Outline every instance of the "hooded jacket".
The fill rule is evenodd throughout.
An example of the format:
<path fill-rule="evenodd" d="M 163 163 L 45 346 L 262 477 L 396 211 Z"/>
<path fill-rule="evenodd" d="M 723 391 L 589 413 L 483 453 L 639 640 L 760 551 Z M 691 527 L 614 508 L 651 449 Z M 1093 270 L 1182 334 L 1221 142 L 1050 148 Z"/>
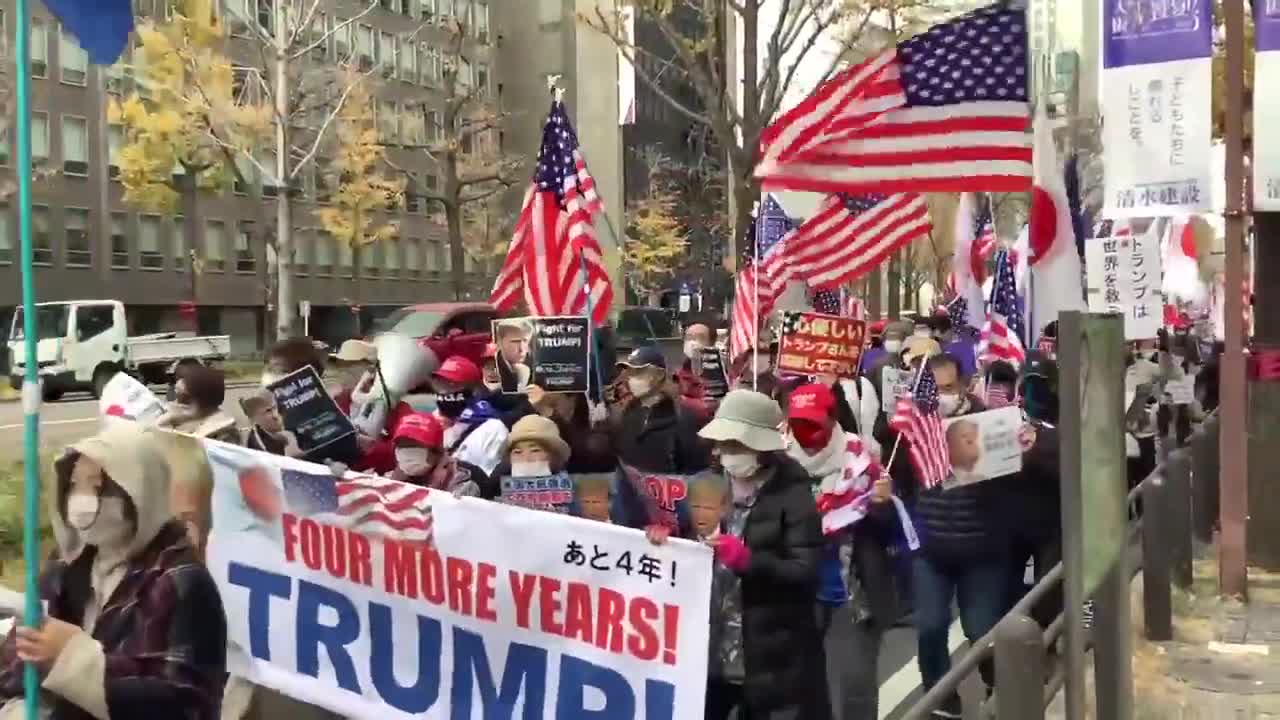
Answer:
<path fill-rule="evenodd" d="M 55 492 L 51 514 L 58 549 L 39 583 L 49 616 L 82 628 L 70 639 L 44 677 L 41 688 L 46 692 L 44 717 L 61 720 L 155 717 L 208 720 L 216 717 L 225 677 L 227 633 L 220 595 L 208 571 L 200 564 L 183 525 L 172 520 L 168 468 L 158 438 L 138 426 L 120 423 L 74 445 L 55 465 L 60 487 L 66 487 L 73 466 L 82 454 L 102 466 L 106 475 L 124 490 L 136 512 L 136 530 L 127 547 L 111 549 L 85 545 L 76 530 L 66 524 Z M 11 632 L 0 649 L 0 694 L 6 701 L 0 712 L 2 720 L 21 717 L 22 663 L 17 659 L 15 633 Z"/>

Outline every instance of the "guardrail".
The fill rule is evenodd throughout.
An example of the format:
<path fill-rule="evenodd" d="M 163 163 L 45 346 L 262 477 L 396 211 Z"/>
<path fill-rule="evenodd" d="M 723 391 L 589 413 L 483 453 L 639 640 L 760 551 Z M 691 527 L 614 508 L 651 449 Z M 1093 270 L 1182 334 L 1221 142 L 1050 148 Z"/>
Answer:
<path fill-rule="evenodd" d="M 1130 556 L 1130 577 L 1143 570 L 1144 636 L 1151 641 L 1172 640 L 1172 584 L 1188 589 L 1192 582 L 1193 538 L 1209 543 L 1217 510 L 1218 456 L 1218 421 L 1215 414 L 1204 421 L 1188 438 L 1186 446 L 1167 451 L 1159 467 L 1128 493 L 1127 500 L 1131 513 L 1126 551 Z M 1030 616 L 1031 609 L 1063 580 L 1064 568 L 1061 562 L 1052 568 L 994 627 L 953 664 L 952 669 L 903 715 L 903 720 L 927 720 L 983 662 L 994 657 L 996 683 L 992 697 L 996 717 L 1017 720 L 1044 720 L 1046 708 L 1064 686 L 1066 653 L 1048 653 L 1064 632 L 1065 616 L 1061 613 L 1044 629 Z M 1115 662 L 1128 661 L 1126 646 L 1116 634 L 1103 632 L 1089 639 L 1095 661 L 1102 654 Z M 1100 695 L 1096 716 L 1110 720 L 1124 715 L 1118 708 L 1104 707 L 1104 695 Z M 1164 438 L 1169 447 L 1177 443 L 1172 433 Z M 1083 612 L 1083 608 L 1064 606 L 1064 612 Z M 1133 511 L 1140 497 L 1143 506 L 1141 515 Z M 1108 612 L 1108 608 L 1098 607 L 1099 615 Z"/>

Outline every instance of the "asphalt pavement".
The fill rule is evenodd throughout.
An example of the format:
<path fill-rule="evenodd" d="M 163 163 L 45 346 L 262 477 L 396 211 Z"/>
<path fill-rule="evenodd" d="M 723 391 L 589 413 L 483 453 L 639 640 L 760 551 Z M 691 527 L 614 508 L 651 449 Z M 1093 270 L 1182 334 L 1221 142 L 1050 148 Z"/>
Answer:
<path fill-rule="evenodd" d="M 919 689 L 920 677 L 915 659 L 916 639 L 914 631 L 907 626 L 890 630 L 883 639 L 879 665 L 880 703 L 879 720 L 897 720 L 920 695 Z M 40 436 L 42 448 L 49 451 L 64 447 L 75 440 L 93 433 L 98 427 L 99 418 L 97 401 L 87 393 L 69 394 L 59 401 L 46 403 L 42 406 Z M 0 402 L 0 463 L 21 460 L 23 419 L 21 404 L 17 402 Z M 235 415 L 241 423 L 245 422 L 239 408 L 238 400 L 253 393 L 256 384 L 228 387 L 224 410 Z M 952 626 L 949 644 L 953 652 L 965 650 L 963 638 L 957 623 Z M 972 680 L 961 690 L 967 701 L 978 697 L 977 680 Z M 966 720 L 977 720 L 976 702 L 966 702 Z M 843 658 L 833 657 L 831 661 L 842 662 Z"/>

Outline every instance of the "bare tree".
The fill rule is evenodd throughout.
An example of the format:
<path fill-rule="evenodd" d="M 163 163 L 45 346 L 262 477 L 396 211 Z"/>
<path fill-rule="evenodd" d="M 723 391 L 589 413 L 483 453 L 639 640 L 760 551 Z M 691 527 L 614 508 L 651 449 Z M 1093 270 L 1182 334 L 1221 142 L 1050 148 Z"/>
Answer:
<path fill-rule="evenodd" d="M 596 6 L 595 11 L 578 16 L 587 26 L 607 36 L 635 68 L 637 77 L 676 112 L 710 129 L 727 160 L 727 189 L 731 202 L 730 232 L 741 255 L 749 247 L 745 230 L 761 187 L 753 175 L 754 158 L 762 133 L 778 113 L 799 69 L 816 60 L 814 49 L 836 23 L 852 15 L 852 27 L 866 26 L 875 8 L 839 0 L 777 0 L 777 11 L 767 8 L 764 0 L 635 0 L 636 23 L 652 23 L 668 46 L 662 50 L 640 47 L 627 37 L 621 13 Z M 738 94 L 727 74 L 727 49 L 735 46 L 725 38 L 737 27 L 742 27 L 742 70 L 741 111 L 734 99 Z M 672 89 L 672 80 L 689 86 L 696 103 L 686 102 Z M 837 57 L 821 75 L 824 80 L 832 75 L 842 61 Z"/>

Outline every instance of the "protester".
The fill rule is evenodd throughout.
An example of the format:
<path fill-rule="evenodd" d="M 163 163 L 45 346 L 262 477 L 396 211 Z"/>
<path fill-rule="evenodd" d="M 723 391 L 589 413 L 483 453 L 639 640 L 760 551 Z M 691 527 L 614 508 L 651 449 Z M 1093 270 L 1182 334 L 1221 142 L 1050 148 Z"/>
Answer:
<path fill-rule="evenodd" d="M 372 378 L 372 374 L 377 363 L 377 350 L 373 344 L 359 339 L 350 339 L 343 342 L 338 352 L 330 356 L 330 364 L 333 370 L 329 374 L 338 390 L 348 392 L 362 382 Z"/>
<path fill-rule="evenodd" d="M 840 426 L 845 432 L 855 434 L 862 438 L 874 456 L 879 457 L 880 447 L 874 436 L 877 421 L 881 413 L 881 401 L 872 381 L 864 376 L 842 377 L 833 372 L 826 371 L 818 373 L 817 380 L 832 391 Z"/>
<path fill-rule="evenodd" d="M 714 419 L 699 432 L 702 437 L 715 443 L 715 455 L 731 482 L 733 505 L 725 522 L 725 532 L 713 541 L 716 561 L 734 572 L 741 580 L 743 685 L 709 686 L 709 692 L 723 695 L 708 698 L 708 708 L 724 714 L 706 714 L 712 720 L 728 718 L 727 710 L 738 706 L 741 717 L 827 720 L 831 715 L 825 672 L 823 640 L 814 603 L 818 586 L 820 560 L 824 545 L 818 513 L 811 491 L 809 475 L 783 452 L 784 442 L 779 430 L 784 416 L 775 402 L 763 394 L 747 390 L 733 390 L 722 401 Z"/>
<path fill-rule="evenodd" d="M 238 444 L 239 438 L 235 418 L 221 410 L 225 397 L 225 375 L 220 371 L 197 364 L 179 367 L 174 387 L 174 399 L 164 415 L 157 419 L 156 426 L 203 438 Z"/>
<path fill-rule="evenodd" d="M 885 325 L 882 348 L 869 350 L 862 362 L 863 372 L 870 380 L 878 396 L 883 397 L 885 390 L 883 380 L 883 369 L 887 367 L 896 368 L 902 367 L 902 359 L 901 355 L 907 337 L 911 335 L 913 326 L 909 323 L 902 321 L 896 321 Z"/>
<path fill-rule="evenodd" d="M 710 464 L 708 449 L 697 437 L 698 420 L 676 400 L 676 393 L 667 379 L 665 358 L 655 347 L 642 347 L 633 351 L 625 361 L 619 363 L 630 399 L 626 402 L 614 435 L 613 445 L 620 461 L 639 470 L 658 473 L 690 474 L 707 468 Z"/>
<path fill-rule="evenodd" d="M 1128 405 L 1126 409 L 1126 452 L 1128 460 L 1127 472 L 1129 488 L 1134 487 L 1154 471 L 1157 462 L 1156 453 L 1156 416 L 1159 394 L 1163 379 L 1158 360 L 1158 353 L 1148 340 L 1134 344 L 1128 357 L 1125 379 L 1125 390 Z"/>
<path fill-rule="evenodd" d="M 310 339 L 301 337 L 287 339 L 277 343 L 268 350 L 261 383 L 264 388 L 305 367 L 312 367 L 321 378 L 325 375 L 325 358 Z"/>
<path fill-rule="evenodd" d="M 970 643 L 974 643 L 995 626 L 1006 606 L 1007 532 L 998 524 L 990 482 L 951 487 L 948 483 L 917 492 L 915 514 L 922 547 L 913 560 L 912 586 L 918 639 L 918 661 L 924 689 L 929 690 L 951 667 L 948 639 L 953 599 L 958 605 L 962 629 Z M 950 355 L 936 355 L 927 359 L 939 391 L 939 414 L 949 419 L 984 411 L 980 399 L 967 394 L 968 381 L 962 376 L 958 361 Z M 953 695 L 935 716 L 942 718 L 961 718 L 960 696 Z M 981 677 L 990 691 L 995 679 L 990 661 L 980 664 Z M 906 447 L 899 449 L 898 463 L 908 467 Z"/>
<path fill-rule="evenodd" d="M 710 327 L 702 324 L 695 324 L 686 329 L 683 348 L 684 360 L 673 375 L 680 392 L 681 398 L 686 407 L 700 414 L 703 421 L 709 419 L 715 399 L 707 397 L 705 384 L 700 376 L 701 354 L 704 348 L 712 347 Z"/>
<path fill-rule="evenodd" d="M 0 649 L 0 717 L 18 718 L 23 700 L 23 661 L 35 664 L 41 676 L 43 718 L 174 718 L 212 720 L 217 717 L 226 673 L 227 628 L 220 594 L 211 576 L 198 559 L 182 522 L 172 519 L 168 466 L 157 437 L 135 425 L 122 423 L 72 445 L 55 464 L 56 489 L 51 517 L 58 549 L 40 579 L 41 598 L 47 605 L 40 628 L 15 627 Z"/>
<path fill-rule="evenodd" d="M 713 720 L 728 719 L 736 708 L 740 717 L 746 716 L 741 710 L 744 694 L 745 671 L 743 652 L 743 622 L 741 581 L 736 573 L 724 564 L 718 562 L 713 564 L 709 632 L 708 677 L 704 717 Z M 688 488 L 691 517 L 697 539 L 713 547 L 718 543 L 723 531 L 726 514 L 737 517 L 740 526 L 746 514 L 737 511 L 732 501 L 727 480 L 723 473 L 703 477 Z M 740 535 L 743 528 L 737 527 L 736 532 Z"/>
<path fill-rule="evenodd" d="M 248 448 L 276 455 L 299 458 L 304 456 L 297 443 L 296 437 L 285 429 L 273 395 L 265 390 L 241 400 L 241 407 L 251 426 L 244 435 L 243 444 Z"/>
<path fill-rule="evenodd" d="M 374 424 L 353 422 L 356 427 L 358 453 L 353 457 L 331 458 L 316 458 L 328 462 L 335 471 L 341 472 L 347 469 L 384 475 L 394 471 L 396 467 L 392 435 L 401 420 L 414 412 L 409 404 L 390 394 L 380 374 L 376 348 L 372 344 L 358 340 L 350 340 L 344 343 L 338 353 L 332 357 L 335 369 L 336 383 L 329 388 L 339 409 L 354 420 L 356 415 L 367 403 L 385 400 L 388 407 L 386 414 Z"/>
<path fill-rule="evenodd" d="M 914 537 L 914 531 L 904 526 L 906 516 L 889 503 L 892 487 L 860 437 L 841 429 L 837 399 L 825 384 L 809 384 L 796 389 L 790 396 L 787 421 L 790 441 L 787 454 L 811 476 L 819 505 L 831 519 L 823 561 L 822 584 L 818 599 L 825 612 L 824 628 L 827 657 L 842 660 L 828 663 L 827 680 L 835 690 L 838 716 L 846 720 L 875 720 L 878 716 L 878 659 L 882 636 L 898 617 L 890 550 L 901 538 Z"/>
<path fill-rule="evenodd" d="M 533 477 L 542 477 L 565 471 L 571 456 L 571 449 L 561 436 L 555 421 L 540 415 L 530 415 L 520 420 L 512 430 L 503 448 L 504 465 L 500 467 L 498 474 L 524 478 Z"/>
<path fill-rule="evenodd" d="M 481 487 L 489 481 L 478 468 L 457 462 L 444 451 L 443 429 L 437 419 L 427 413 L 414 413 L 404 418 L 399 424 L 393 437 L 397 467 L 388 477 L 394 480 L 432 489 L 446 491 L 457 497 L 477 497 L 482 494 Z"/>
<path fill-rule="evenodd" d="M 537 386 L 529 386 L 529 398 L 537 413 L 554 421 L 561 436 L 568 444 L 572 451 L 566 469 L 570 474 L 612 472 L 617 469 L 617 459 L 613 449 L 610 434 L 604 424 L 593 421 L 586 395 L 581 393 L 547 393 Z"/>
<path fill-rule="evenodd" d="M 461 356 L 451 356 L 445 360 L 432 376 L 431 383 L 437 394 L 437 413 L 444 428 L 444 446 L 456 461 L 476 466 L 488 477 L 493 477 L 496 468 L 502 460 L 502 448 L 510 433 L 500 414 L 482 394 L 483 375 L 473 362 Z"/>

